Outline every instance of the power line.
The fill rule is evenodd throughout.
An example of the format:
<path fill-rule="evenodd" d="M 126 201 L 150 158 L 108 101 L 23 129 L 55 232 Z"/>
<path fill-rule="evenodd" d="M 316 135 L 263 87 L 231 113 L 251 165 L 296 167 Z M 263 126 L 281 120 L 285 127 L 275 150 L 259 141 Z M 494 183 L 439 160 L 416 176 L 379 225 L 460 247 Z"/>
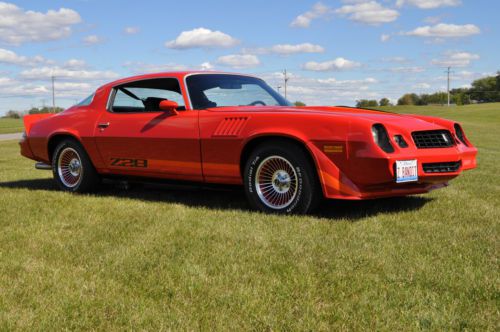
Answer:
<path fill-rule="evenodd" d="M 450 104 L 450 73 L 452 73 L 451 68 L 452 67 L 448 66 L 446 71 L 445 72 L 447 75 L 447 105 L 449 108 Z"/>
<path fill-rule="evenodd" d="M 55 113 L 55 78 L 52 74 L 51 78 L 52 84 L 52 112 Z"/>
<path fill-rule="evenodd" d="M 284 91 L 285 99 L 287 99 L 287 83 L 289 79 L 289 77 L 287 75 L 287 71 L 285 68 L 283 72 L 284 78 Z"/>

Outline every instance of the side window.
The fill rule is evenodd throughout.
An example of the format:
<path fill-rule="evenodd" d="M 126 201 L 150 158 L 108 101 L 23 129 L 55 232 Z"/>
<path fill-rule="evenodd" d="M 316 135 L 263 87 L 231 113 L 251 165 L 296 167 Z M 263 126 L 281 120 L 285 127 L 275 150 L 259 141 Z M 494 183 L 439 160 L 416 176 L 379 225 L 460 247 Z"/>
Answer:
<path fill-rule="evenodd" d="M 179 106 L 179 110 L 185 109 L 183 97 L 177 79 L 163 79 L 155 79 L 132 82 L 116 87 L 113 101 L 111 111 L 119 113 L 136 112 L 156 112 L 160 111 L 159 106 L 160 102 L 164 100 L 169 100 L 177 102 Z"/>

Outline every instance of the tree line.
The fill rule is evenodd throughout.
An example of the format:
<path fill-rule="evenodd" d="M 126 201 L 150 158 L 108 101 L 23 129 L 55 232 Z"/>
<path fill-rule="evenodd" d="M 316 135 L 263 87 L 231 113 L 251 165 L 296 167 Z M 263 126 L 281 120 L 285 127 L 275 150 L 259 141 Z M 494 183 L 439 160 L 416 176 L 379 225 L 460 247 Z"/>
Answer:
<path fill-rule="evenodd" d="M 62 112 L 65 108 L 57 107 L 54 108 L 45 106 L 40 108 L 36 107 L 32 107 L 31 109 L 24 111 L 18 111 L 10 110 L 6 113 L 4 117 L 7 118 L 21 119 L 24 115 L 38 114 L 47 113 L 57 113 Z"/>
<path fill-rule="evenodd" d="M 470 88 L 458 88 L 450 90 L 450 103 L 458 105 L 463 105 L 475 103 L 500 102 L 500 70 L 496 76 L 489 76 L 482 78 L 473 81 Z M 447 103 L 447 92 L 437 92 L 430 94 L 425 94 L 407 93 L 400 97 L 397 102 L 397 105 L 419 105 L 439 104 L 443 105 Z M 375 100 L 363 99 L 356 101 L 356 107 L 363 107 L 391 106 L 389 99 L 383 98 L 379 101 Z"/>

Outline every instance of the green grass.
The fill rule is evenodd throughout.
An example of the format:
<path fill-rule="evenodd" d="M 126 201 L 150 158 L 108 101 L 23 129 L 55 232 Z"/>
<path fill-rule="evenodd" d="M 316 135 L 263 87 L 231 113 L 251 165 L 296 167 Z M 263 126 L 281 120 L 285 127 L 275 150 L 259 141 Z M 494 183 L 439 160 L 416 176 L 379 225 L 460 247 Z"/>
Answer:
<path fill-rule="evenodd" d="M 47 172 L 33 170 L 33 162 L 19 157 L 17 142 L 0 142 L 0 329 L 39 330 L 319 330 L 481 330 L 497 331 L 500 323 L 499 311 L 500 131 L 499 104 L 447 109 L 391 108 L 400 112 L 428 113 L 462 121 L 469 138 L 479 147 L 479 167 L 454 180 L 450 187 L 422 196 L 361 202 L 328 202 L 316 215 L 280 217 L 248 211 L 243 193 L 236 191 L 217 191 L 146 187 L 128 191 L 107 186 L 99 195 L 73 195 L 56 191 Z"/>
<path fill-rule="evenodd" d="M 22 119 L 1 118 L 0 119 L 0 134 L 4 134 L 22 132 L 24 128 Z"/>

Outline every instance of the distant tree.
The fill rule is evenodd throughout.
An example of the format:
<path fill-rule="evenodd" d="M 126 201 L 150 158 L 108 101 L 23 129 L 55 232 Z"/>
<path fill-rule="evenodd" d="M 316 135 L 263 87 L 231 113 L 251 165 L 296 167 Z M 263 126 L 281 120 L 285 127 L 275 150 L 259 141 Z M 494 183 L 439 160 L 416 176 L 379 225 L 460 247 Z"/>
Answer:
<path fill-rule="evenodd" d="M 420 98 L 417 94 L 413 93 L 408 93 L 399 98 L 397 104 L 400 105 L 418 105 L 421 101 L 420 102 Z"/>
<path fill-rule="evenodd" d="M 296 101 L 295 100 L 294 105 L 299 107 L 302 106 L 306 106 L 306 104 L 301 101 Z"/>
<path fill-rule="evenodd" d="M 366 108 L 367 107 L 376 107 L 378 106 L 378 102 L 376 100 L 360 99 L 362 100 L 357 100 L 356 107 Z"/>
<path fill-rule="evenodd" d="M 379 104 L 381 106 L 391 106 L 390 100 L 389 99 L 384 97 L 385 98 L 380 99 Z"/>
<path fill-rule="evenodd" d="M 35 107 L 31 108 L 28 112 L 28 114 L 39 114 L 48 113 L 52 113 L 53 111 L 52 107 L 45 107 L 47 106 L 40 108 Z M 64 109 L 60 107 L 55 107 L 55 113 L 58 113 L 63 111 Z"/>
<path fill-rule="evenodd" d="M 500 90 L 498 84 L 499 80 L 498 76 L 491 76 L 478 79 L 472 82 L 470 90 L 471 99 L 476 100 L 480 102 L 493 102 L 500 101 Z"/>
<path fill-rule="evenodd" d="M 470 93 L 469 88 L 456 88 L 451 90 L 450 89 L 451 98 L 452 102 L 456 104 L 457 105 L 466 105 L 471 103 L 470 97 Z"/>
<path fill-rule="evenodd" d="M 4 117 L 6 118 L 19 119 L 22 117 L 22 113 L 17 111 L 9 110 L 5 115 Z"/>

